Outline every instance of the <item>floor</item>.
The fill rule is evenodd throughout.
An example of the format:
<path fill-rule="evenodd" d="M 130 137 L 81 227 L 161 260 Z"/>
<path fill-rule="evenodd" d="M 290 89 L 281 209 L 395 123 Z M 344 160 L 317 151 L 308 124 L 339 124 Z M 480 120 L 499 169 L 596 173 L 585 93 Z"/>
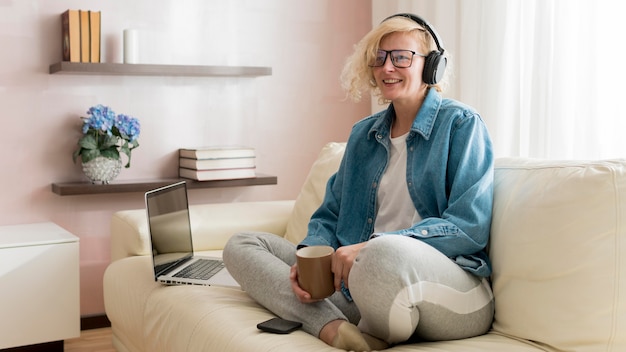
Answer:
<path fill-rule="evenodd" d="M 64 352 L 116 352 L 112 344 L 112 337 L 111 328 L 98 328 L 100 329 L 82 330 L 80 338 L 65 340 L 64 347 Z"/>

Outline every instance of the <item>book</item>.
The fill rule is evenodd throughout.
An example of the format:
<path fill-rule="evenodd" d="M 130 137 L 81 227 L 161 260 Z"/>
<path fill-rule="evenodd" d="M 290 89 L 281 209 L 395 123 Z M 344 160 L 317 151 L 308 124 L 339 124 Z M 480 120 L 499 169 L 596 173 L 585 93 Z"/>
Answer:
<path fill-rule="evenodd" d="M 80 22 L 78 10 L 69 10 L 69 9 L 62 14 L 62 37 L 63 61 L 76 62 L 80 62 Z"/>
<path fill-rule="evenodd" d="M 80 62 L 90 62 L 90 36 L 89 11 L 79 10 L 80 24 Z"/>
<path fill-rule="evenodd" d="M 90 63 L 100 63 L 101 59 L 101 11 L 89 11 L 90 35 Z"/>
<path fill-rule="evenodd" d="M 222 180 L 235 179 L 252 178 L 256 177 L 256 168 L 221 169 L 209 170 L 195 170 L 184 168 L 179 168 L 179 177 L 186 178 L 201 181 Z"/>
<path fill-rule="evenodd" d="M 195 170 L 206 170 L 225 169 L 248 168 L 254 168 L 256 164 L 254 157 L 247 157 L 243 158 L 226 158 L 204 159 L 179 158 L 179 167 Z"/>
<path fill-rule="evenodd" d="M 212 147 L 192 148 L 183 148 L 179 149 L 179 155 L 181 158 L 202 159 L 236 158 L 256 157 L 255 148 L 240 146 L 210 146 Z"/>

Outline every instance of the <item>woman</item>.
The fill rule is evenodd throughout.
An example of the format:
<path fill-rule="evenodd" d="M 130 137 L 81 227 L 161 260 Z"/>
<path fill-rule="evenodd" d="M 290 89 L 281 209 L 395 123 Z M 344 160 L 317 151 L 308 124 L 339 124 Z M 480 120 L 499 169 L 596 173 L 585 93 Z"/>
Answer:
<path fill-rule="evenodd" d="M 295 258 L 296 246 L 277 236 L 260 233 L 238 234 L 231 239 L 224 250 L 224 258 L 229 271 L 253 298 L 280 317 L 303 322 L 303 329 L 330 345 L 348 350 L 368 351 L 409 340 L 440 340 L 464 338 L 483 334 L 489 329 L 493 316 L 493 296 L 487 279 L 492 270 L 485 249 L 488 242 L 493 198 L 493 161 L 492 146 L 486 127 L 478 114 L 470 107 L 440 96 L 440 82 L 446 62 L 436 32 L 414 14 L 400 14 L 389 17 L 362 39 L 347 62 L 342 76 L 344 87 L 353 98 L 359 99 L 362 92 L 371 90 L 382 101 L 391 103 L 387 109 L 357 122 L 352 129 L 339 170 L 328 181 L 324 201 L 310 220 L 307 236 L 298 246 L 329 245 L 336 249 L 332 265 L 337 293 L 326 299 L 316 301 L 298 285 Z"/>

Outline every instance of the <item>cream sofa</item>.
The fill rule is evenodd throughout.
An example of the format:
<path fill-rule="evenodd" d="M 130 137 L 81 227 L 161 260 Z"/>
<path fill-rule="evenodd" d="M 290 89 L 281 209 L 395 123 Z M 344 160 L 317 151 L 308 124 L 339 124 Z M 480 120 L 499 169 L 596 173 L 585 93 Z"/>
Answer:
<path fill-rule="evenodd" d="M 495 198 L 490 251 L 494 269 L 492 278 L 496 305 L 495 317 L 491 331 L 484 336 L 454 341 L 396 345 L 390 351 L 626 351 L 626 161 L 550 161 L 510 158 L 497 160 L 495 174 Z M 257 331 L 256 324 L 274 316 L 240 290 L 230 288 L 181 286 L 167 287 L 155 283 L 152 276 L 145 211 L 139 209 L 116 212 L 111 221 L 112 261 L 104 276 L 104 293 L 106 312 L 112 324 L 114 344 L 119 351 L 337 351 L 300 330 L 288 335 L 276 335 Z M 345 145 L 331 142 L 321 152 L 296 200 L 222 204 L 192 205 L 191 213 L 195 249 L 211 255 L 218 254 L 231 234 L 245 230 L 267 231 L 297 242 L 305 232 L 307 220 L 322 198 L 326 180 L 337 168 Z"/>

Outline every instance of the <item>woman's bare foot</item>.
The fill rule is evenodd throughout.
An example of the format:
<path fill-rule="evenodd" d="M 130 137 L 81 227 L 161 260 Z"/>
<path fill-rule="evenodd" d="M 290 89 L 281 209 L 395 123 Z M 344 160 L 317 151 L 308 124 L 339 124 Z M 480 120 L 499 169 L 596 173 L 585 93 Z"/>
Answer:
<path fill-rule="evenodd" d="M 387 344 L 382 341 L 368 335 L 363 334 L 358 328 L 358 327 L 344 320 L 335 320 L 325 325 L 320 333 L 320 339 L 331 346 L 349 351 L 370 351 L 387 348 Z"/>
<path fill-rule="evenodd" d="M 319 337 L 321 340 L 328 344 L 332 346 L 332 343 L 337 333 L 339 327 L 343 322 L 347 322 L 344 320 L 334 320 L 325 325 L 320 332 Z"/>

